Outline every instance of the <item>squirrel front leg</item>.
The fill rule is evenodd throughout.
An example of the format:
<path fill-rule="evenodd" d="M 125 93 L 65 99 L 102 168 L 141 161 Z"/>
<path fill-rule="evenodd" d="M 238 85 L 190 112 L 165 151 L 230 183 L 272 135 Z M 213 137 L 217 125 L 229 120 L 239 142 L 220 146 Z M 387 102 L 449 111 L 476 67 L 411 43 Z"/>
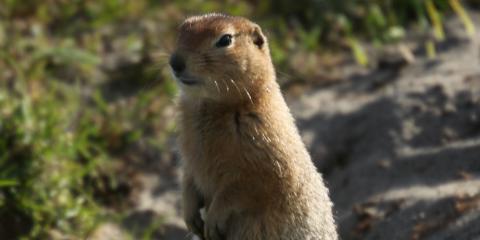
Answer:
<path fill-rule="evenodd" d="M 204 235 L 206 240 L 224 240 L 229 239 L 228 233 L 232 226 L 230 225 L 234 224 L 234 213 L 238 206 L 238 202 L 235 200 L 240 200 L 238 194 L 231 189 L 233 188 L 227 188 L 222 191 L 218 191 L 214 196 L 211 202 L 206 211 L 204 231 Z"/>
<path fill-rule="evenodd" d="M 198 190 L 194 184 L 192 177 L 185 174 L 183 178 L 183 199 L 184 219 L 189 230 L 198 236 L 202 239 L 204 238 L 204 223 L 201 217 L 200 210 L 204 205 L 204 199 L 202 195 Z"/>

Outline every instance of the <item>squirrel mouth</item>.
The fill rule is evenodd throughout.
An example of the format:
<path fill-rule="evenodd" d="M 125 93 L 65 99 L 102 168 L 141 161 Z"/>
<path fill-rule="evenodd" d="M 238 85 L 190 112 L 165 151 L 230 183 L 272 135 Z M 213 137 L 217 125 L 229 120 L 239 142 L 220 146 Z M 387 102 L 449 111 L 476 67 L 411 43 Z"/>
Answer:
<path fill-rule="evenodd" d="M 202 81 L 199 78 L 193 77 L 189 75 L 185 74 L 174 74 L 176 79 L 181 83 L 185 85 L 189 85 L 190 86 L 199 84 Z"/>
<path fill-rule="evenodd" d="M 179 78 L 180 82 L 186 85 L 194 85 L 198 84 L 198 81 L 194 80 L 195 79 L 190 79 L 180 78 L 180 80 Z"/>

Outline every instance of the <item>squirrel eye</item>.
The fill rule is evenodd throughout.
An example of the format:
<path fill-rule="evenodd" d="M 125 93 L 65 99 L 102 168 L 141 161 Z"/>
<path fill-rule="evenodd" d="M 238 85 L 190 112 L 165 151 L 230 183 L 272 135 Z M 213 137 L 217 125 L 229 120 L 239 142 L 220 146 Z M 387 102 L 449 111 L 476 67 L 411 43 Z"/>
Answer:
<path fill-rule="evenodd" d="M 233 36 L 230 34 L 226 34 L 224 35 L 219 39 L 215 45 L 215 46 L 219 48 L 224 47 L 225 47 L 229 46 L 232 42 L 232 40 Z"/>

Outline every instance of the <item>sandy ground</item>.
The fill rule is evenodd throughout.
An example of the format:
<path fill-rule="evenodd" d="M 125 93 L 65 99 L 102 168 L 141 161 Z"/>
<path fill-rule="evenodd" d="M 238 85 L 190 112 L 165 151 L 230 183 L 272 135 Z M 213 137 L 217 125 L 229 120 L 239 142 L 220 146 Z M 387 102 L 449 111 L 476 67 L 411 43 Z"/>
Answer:
<path fill-rule="evenodd" d="M 314 89 L 290 105 L 315 162 L 327 180 L 335 206 L 341 239 L 480 239 L 480 54 L 479 35 L 469 41 L 463 34 L 459 22 L 451 22 L 450 27 L 452 38 L 440 50 L 439 56 L 434 61 L 419 57 L 413 64 L 386 68 L 363 74 L 352 74 L 345 82 L 321 89 Z"/>
<path fill-rule="evenodd" d="M 417 58 L 412 64 L 387 64 L 375 70 L 351 70 L 346 66 L 342 81 L 322 87 L 312 87 L 300 97 L 289 97 L 288 101 L 304 139 L 318 168 L 324 175 L 334 202 L 341 239 L 452 239 L 461 240 L 480 239 L 480 32 L 473 38 L 466 37 L 458 21 L 452 21 L 447 28 L 450 39 L 440 46 L 436 60 L 428 60 L 420 49 L 415 51 Z M 180 216 L 179 171 L 179 159 L 174 155 L 153 163 L 140 177 L 143 187 L 136 199 L 136 207 L 122 226 L 108 224 L 99 228 L 92 239 L 121 239 L 121 227 L 132 231 L 144 229 L 160 216 L 164 216 L 162 227 L 153 233 L 154 239 L 176 240 L 192 238 L 186 231 Z M 474 15 L 475 22 L 480 23 L 478 15 Z"/>

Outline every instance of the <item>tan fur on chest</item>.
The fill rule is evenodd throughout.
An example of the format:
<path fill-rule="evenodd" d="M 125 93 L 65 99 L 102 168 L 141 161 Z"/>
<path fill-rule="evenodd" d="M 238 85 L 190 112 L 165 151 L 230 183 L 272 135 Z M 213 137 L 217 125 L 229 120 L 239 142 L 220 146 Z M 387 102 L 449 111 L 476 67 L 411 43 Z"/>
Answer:
<path fill-rule="evenodd" d="M 281 182 L 290 182 L 294 166 L 284 159 L 286 154 L 284 150 L 271 147 L 278 145 L 283 136 L 272 129 L 271 118 L 264 113 L 259 113 L 252 109 L 238 109 L 227 106 L 215 106 L 207 105 L 193 108 L 184 113 L 182 121 L 184 128 L 180 137 L 184 151 L 187 155 L 188 162 L 187 167 L 193 176 L 198 187 L 210 198 L 214 193 L 216 189 L 221 189 L 223 185 L 233 184 L 239 182 L 252 188 L 260 188 L 262 198 L 255 203 L 268 202 L 267 196 L 276 196 L 286 188 L 292 186 L 283 186 Z M 290 126 L 278 126 L 286 131 Z"/>

